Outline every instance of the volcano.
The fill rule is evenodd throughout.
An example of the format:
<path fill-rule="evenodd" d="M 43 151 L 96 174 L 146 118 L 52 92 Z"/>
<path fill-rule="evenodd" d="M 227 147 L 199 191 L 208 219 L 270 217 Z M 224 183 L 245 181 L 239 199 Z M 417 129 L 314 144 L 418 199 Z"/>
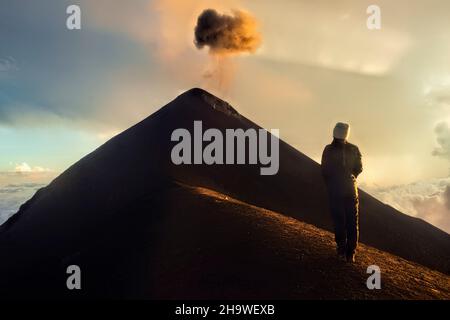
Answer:
<path fill-rule="evenodd" d="M 204 130 L 214 127 L 224 133 L 228 129 L 262 129 L 242 115 L 226 102 L 201 89 L 191 89 L 139 123 L 116 136 L 69 168 L 20 207 L 19 211 L 0 227 L 0 296 L 4 298 L 142 298 L 146 299 L 263 298 L 450 298 L 450 235 L 419 219 L 403 214 L 360 190 L 360 210 L 361 248 L 356 265 L 342 264 L 335 259 L 331 220 L 329 216 L 326 192 L 320 172 L 320 165 L 281 140 L 279 144 L 279 172 L 275 175 L 260 175 L 260 166 L 250 164 L 220 165 L 213 164 L 175 165 L 171 162 L 172 132 L 179 128 L 192 129 L 194 121 L 202 121 Z M 367 265 L 380 265 L 384 290 L 368 290 L 365 285 Z M 79 265 L 82 271 L 82 290 L 69 291 L 66 287 L 67 265 Z"/>

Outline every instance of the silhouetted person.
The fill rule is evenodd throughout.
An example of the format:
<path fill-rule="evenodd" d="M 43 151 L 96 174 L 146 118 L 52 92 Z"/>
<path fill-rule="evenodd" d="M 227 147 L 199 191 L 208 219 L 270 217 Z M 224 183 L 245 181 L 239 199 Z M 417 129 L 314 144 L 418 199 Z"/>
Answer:
<path fill-rule="evenodd" d="M 359 234 L 359 218 L 358 214 L 359 206 L 358 192 L 357 188 L 356 179 L 362 171 L 362 167 L 361 154 L 358 147 L 348 142 L 350 128 L 348 124 L 342 123 L 337 123 L 333 131 L 333 135 L 334 139 L 332 143 L 326 146 L 323 152 L 321 165 L 322 167 L 322 173 L 328 190 L 331 213 L 334 225 L 335 239 L 337 246 L 337 253 L 340 259 L 350 262 L 355 262 L 355 252 L 357 247 Z"/>

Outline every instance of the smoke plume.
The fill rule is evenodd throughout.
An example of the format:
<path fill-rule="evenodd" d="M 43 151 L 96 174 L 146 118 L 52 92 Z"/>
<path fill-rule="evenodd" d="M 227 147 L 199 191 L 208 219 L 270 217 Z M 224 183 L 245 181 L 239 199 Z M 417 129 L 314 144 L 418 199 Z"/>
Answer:
<path fill-rule="evenodd" d="M 195 30 L 195 44 L 199 50 L 208 45 L 211 54 L 231 54 L 247 52 L 252 53 L 261 45 L 261 38 L 260 34 L 257 30 L 257 23 L 254 17 L 247 13 L 239 10 L 234 10 L 232 15 L 219 14 L 215 9 L 208 9 L 203 11 L 198 18 Z"/>

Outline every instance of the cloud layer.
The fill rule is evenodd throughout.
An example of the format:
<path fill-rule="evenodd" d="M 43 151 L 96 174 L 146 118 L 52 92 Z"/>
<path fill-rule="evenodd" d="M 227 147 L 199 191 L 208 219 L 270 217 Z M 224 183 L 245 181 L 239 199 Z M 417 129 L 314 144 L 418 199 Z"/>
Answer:
<path fill-rule="evenodd" d="M 450 178 L 436 179 L 386 188 L 366 188 L 366 190 L 382 201 L 388 204 L 402 212 L 422 219 L 449 233 L 450 233 Z"/>
<path fill-rule="evenodd" d="M 8 58 L 1 58 L 0 61 L 0 74 L 10 72 L 18 69 L 17 64 L 14 58 L 10 57 L 6 57 Z"/>
<path fill-rule="evenodd" d="M 441 157 L 446 159 L 450 161 L 450 128 L 447 122 L 440 122 L 435 128 L 435 133 L 437 138 L 437 142 L 439 146 L 439 147 L 435 148 L 433 152 L 433 155 Z"/>
<path fill-rule="evenodd" d="M 13 184 L 9 184 L 0 188 L 0 225 L 4 223 L 7 219 L 17 212 L 20 206 L 25 202 L 32 197 L 37 190 L 45 186 L 45 183 L 25 182 L 27 183 Z"/>
<path fill-rule="evenodd" d="M 53 171 L 45 170 L 39 167 L 32 167 L 25 163 L 21 163 L 15 167 L 14 171 L 0 172 L 0 224 L 4 223 L 8 218 L 18 211 L 19 207 L 34 195 L 37 190 L 45 186 L 54 178 L 59 174 Z"/>

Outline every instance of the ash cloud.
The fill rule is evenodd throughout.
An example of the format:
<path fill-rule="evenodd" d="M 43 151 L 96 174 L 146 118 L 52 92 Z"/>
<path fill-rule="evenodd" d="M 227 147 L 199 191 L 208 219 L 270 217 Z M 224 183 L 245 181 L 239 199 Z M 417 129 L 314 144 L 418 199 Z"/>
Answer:
<path fill-rule="evenodd" d="M 261 36 L 257 29 L 257 23 L 254 17 L 247 13 L 239 10 L 234 10 L 233 15 L 219 14 L 215 9 L 207 9 L 202 12 L 198 18 L 195 30 L 195 45 L 199 50 L 206 46 L 210 48 L 210 53 L 217 54 L 228 54 L 248 52 L 251 53 L 255 52 L 261 44 Z"/>

